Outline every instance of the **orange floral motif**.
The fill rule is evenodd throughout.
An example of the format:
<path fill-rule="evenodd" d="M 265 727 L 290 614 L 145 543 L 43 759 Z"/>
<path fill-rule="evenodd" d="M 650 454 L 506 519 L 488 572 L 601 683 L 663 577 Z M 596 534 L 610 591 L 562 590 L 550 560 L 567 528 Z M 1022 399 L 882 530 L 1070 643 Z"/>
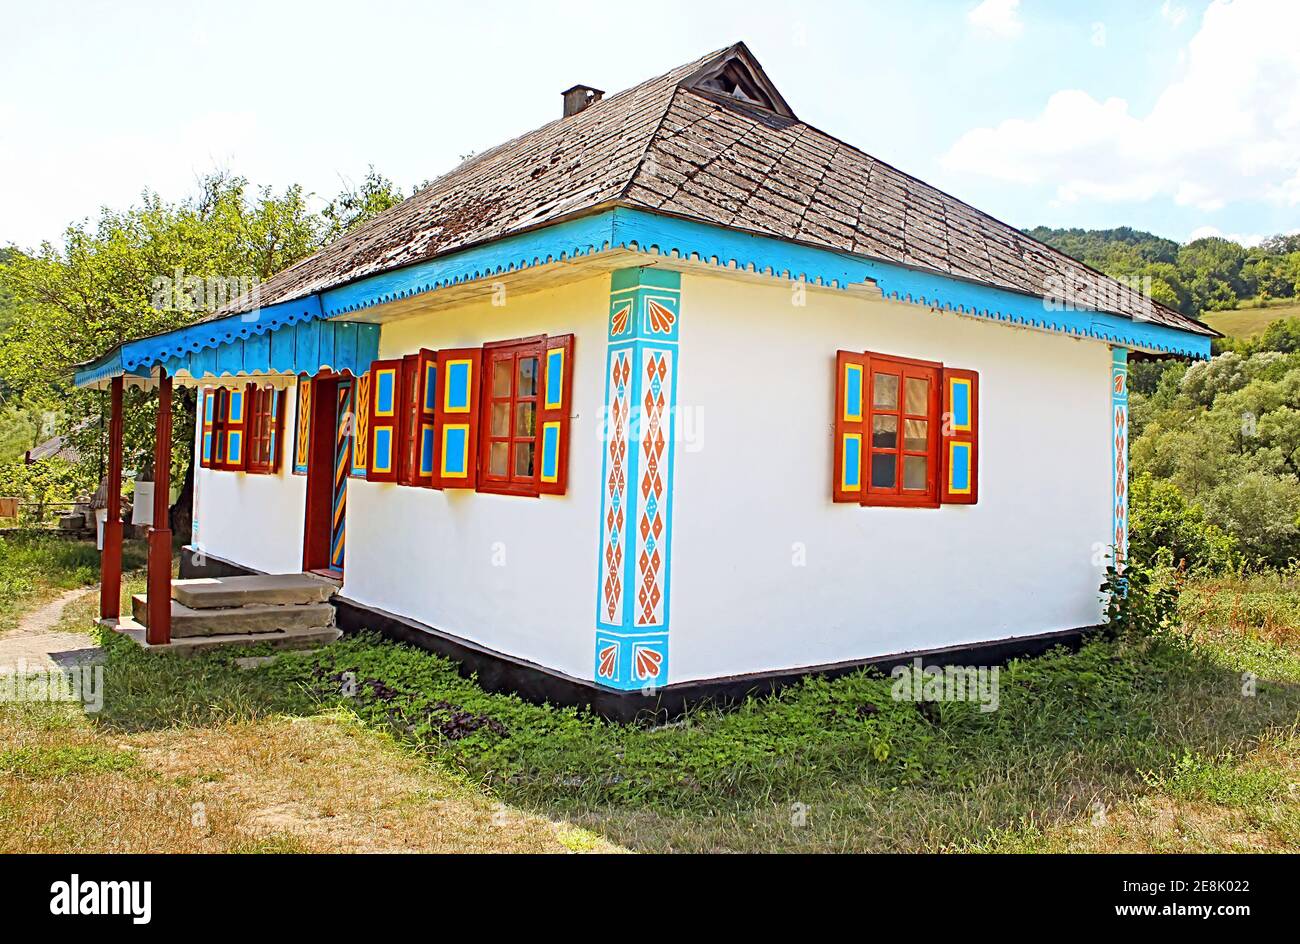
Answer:
<path fill-rule="evenodd" d="M 658 676 L 662 660 L 662 654 L 655 650 L 645 647 L 637 647 L 636 654 L 636 671 L 638 679 L 652 678 Z"/>
<path fill-rule="evenodd" d="M 611 334 L 617 336 L 625 332 L 628 326 L 631 307 L 631 301 L 620 304 L 611 314 Z"/>
<path fill-rule="evenodd" d="M 611 644 L 600 650 L 599 657 L 599 665 L 598 672 L 601 677 L 613 679 L 616 672 L 618 648 L 616 644 Z"/>
<path fill-rule="evenodd" d="M 651 299 L 647 299 L 647 308 L 649 324 L 652 332 L 666 334 L 670 333 L 675 322 L 676 318 L 675 314 L 666 307 Z"/>

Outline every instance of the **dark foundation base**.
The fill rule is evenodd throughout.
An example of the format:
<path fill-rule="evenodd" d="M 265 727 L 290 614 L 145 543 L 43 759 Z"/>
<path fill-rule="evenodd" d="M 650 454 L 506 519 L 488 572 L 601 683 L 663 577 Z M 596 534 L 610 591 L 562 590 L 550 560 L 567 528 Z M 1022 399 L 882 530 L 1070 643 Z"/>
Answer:
<path fill-rule="evenodd" d="M 1088 636 L 1104 628 L 1094 626 L 974 644 L 913 651 L 846 662 L 672 684 L 652 694 L 616 691 L 471 643 L 405 617 L 335 596 L 337 626 L 347 635 L 368 630 L 454 660 L 464 676 L 476 675 L 478 683 L 488 691 L 512 693 L 535 703 L 586 707 L 611 720 L 671 719 L 689 708 L 707 704 L 725 707 L 751 696 L 771 694 L 812 674 L 832 679 L 871 667 L 887 675 L 896 666 L 912 664 L 918 657 L 924 665 L 998 666 L 1013 658 L 1038 656 L 1058 646 L 1076 650 Z M 181 573 L 183 577 L 243 575 L 258 572 L 207 554 L 204 567 L 196 564 L 190 547 L 182 552 Z"/>

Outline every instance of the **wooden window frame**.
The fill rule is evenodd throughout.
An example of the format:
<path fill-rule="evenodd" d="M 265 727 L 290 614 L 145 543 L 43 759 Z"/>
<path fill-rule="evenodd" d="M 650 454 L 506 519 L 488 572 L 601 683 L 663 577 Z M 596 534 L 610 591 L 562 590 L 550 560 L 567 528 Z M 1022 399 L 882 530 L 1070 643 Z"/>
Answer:
<path fill-rule="evenodd" d="M 870 352 L 866 352 L 863 397 L 862 491 L 858 502 L 865 506 L 940 508 L 942 404 L 943 363 Z M 904 489 L 903 482 L 905 456 L 924 456 L 927 460 L 927 487 L 923 490 Z M 898 376 L 897 404 L 894 410 L 878 408 L 875 403 L 877 372 Z M 888 488 L 874 485 L 872 461 L 876 454 L 892 454 L 896 457 L 894 484 Z M 929 387 L 925 414 L 907 411 L 906 382 L 909 378 L 926 380 Z M 875 446 L 874 422 L 878 416 L 897 417 L 896 444 L 892 449 Z M 905 428 L 908 419 L 927 421 L 927 442 L 925 451 L 906 449 Z"/>
<path fill-rule="evenodd" d="M 480 382 L 480 400 L 478 457 L 479 469 L 477 490 L 481 492 L 535 497 L 540 496 L 542 447 L 542 416 L 544 405 L 544 365 L 547 352 L 545 334 L 484 344 Z M 496 396 L 494 387 L 495 365 L 506 358 L 511 360 L 511 391 L 507 397 Z M 520 359 L 529 357 L 536 359 L 531 395 L 520 395 L 518 388 Z M 491 422 L 494 404 L 505 402 L 509 405 L 509 433 L 505 436 L 494 435 Z M 508 442 L 506 476 L 491 473 L 490 459 L 493 442 Z M 517 435 L 516 424 L 519 404 L 533 403 L 533 433 L 526 436 Z M 515 472 L 517 448 L 526 443 L 532 446 L 532 472 L 530 476 L 520 476 Z"/>
<path fill-rule="evenodd" d="M 283 432 L 286 396 L 284 391 L 249 383 L 245 391 L 245 407 L 248 412 L 246 423 L 246 452 L 245 471 L 251 474 L 279 474 L 284 438 Z"/>

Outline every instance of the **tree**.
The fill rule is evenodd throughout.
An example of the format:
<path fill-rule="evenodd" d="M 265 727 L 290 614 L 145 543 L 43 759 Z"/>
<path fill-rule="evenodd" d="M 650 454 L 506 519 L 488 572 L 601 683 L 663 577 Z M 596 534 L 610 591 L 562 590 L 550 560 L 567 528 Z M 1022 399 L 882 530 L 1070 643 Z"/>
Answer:
<path fill-rule="evenodd" d="M 138 205 L 124 211 L 102 210 L 97 223 L 69 226 L 61 249 L 47 242 L 34 252 L 11 250 L 0 272 L 0 291 L 11 299 L 8 322 L 0 346 L 0 375 L 6 388 L 29 399 L 61 406 L 70 442 L 80 450 L 84 463 L 98 465 L 101 418 L 106 408 L 104 394 L 70 387 L 75 365 L 97 358 L 121 342 L 185 326 L 230 299 L 228 291 L 213 296 L 206 286 L 245 285 L 267 278 L 320 247 L 326 225 L 308 209 L 302 188 L 293 185 L 277 195 L 269 187 L 253 191 L 245 179 L 219 171 L 202 179 L 198 195 L 174 204 L 147 190 Z M 151 455 L 157 398 L 129 390 L 124 425 L 124 458 L 129 468 Z M 175 435 L 173 472 L 185 492 L 190 480 L 192 436 Z M 182 431 L 193 426 L 194 392 L 177 390 L 174 405 L 174 427 Z"/>
<path fill-rule="evenodd" d="M 400 188 L 380 173 L 371 165 L 359 189 L 345 182 L 345 189 L 322 210 L 322 215 L 327 223 L 326 240 L 330 241 L 353 230 L 363 223 L 405 200 Z"/>

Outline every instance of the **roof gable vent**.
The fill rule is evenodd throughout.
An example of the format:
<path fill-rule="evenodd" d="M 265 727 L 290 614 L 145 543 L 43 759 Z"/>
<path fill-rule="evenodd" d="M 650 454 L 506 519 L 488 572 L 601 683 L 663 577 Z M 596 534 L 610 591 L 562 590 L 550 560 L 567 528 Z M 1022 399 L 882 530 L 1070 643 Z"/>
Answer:
<path fill-rule="evenodd" d="M 743 43 L 738 43 L 723 52 L 684 82 L 683 87 L 707 93 L 718 98 L 733 100 L 760 107 L 787 118 L 795 119 L 794 113 L 756 60 Z"/>
<path fill-rule="evenodd" d="M 583 85 L 576 85 L 562 92 L 563 100 L 563 117 L 567 118 L 582 111 L 602 98 L 604 91 Z"/>

